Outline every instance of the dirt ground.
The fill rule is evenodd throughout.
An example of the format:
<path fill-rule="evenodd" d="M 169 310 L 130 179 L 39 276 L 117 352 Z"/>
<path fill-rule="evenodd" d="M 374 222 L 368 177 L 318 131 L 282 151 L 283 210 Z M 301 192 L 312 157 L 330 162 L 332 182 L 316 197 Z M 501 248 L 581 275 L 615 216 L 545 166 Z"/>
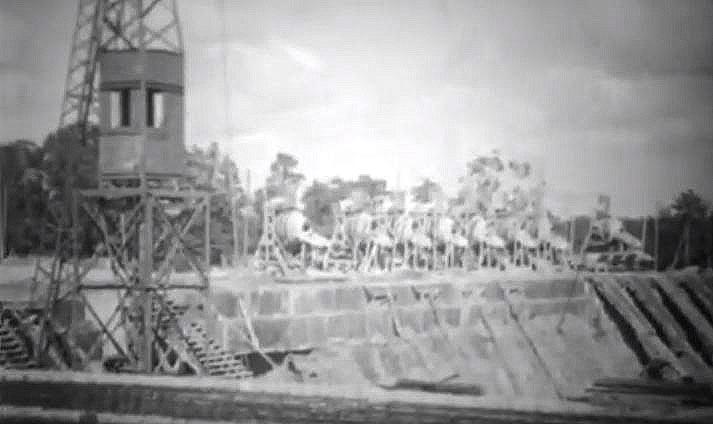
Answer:
<path fill-rule="evenodd" d="M 622 340 L 621 335 L 590 296 L 585 295 L 577 300 L 583 306 L 572 309 L 569 299 L 562 299 L 567 310 L 561 313 L 543 313 L 524 310 L 518 312 L 518 319 L 503 311 L 484 314 L 483 319 L 475 324 L 456 327 L 442 325 L 420 334 L 406 333 L 398 337 L 333 343 L 310 351 L 289 354 L 279 368 L 257 378 L 268 384 L 300 382 L 351 387 L 390 387 L 398 380 L 448 381 L 481 387 L 485 395 L 551 399 L 580 395 L 596 379 L 606 377 L 636 377 L 641 370 L 633 353 Z M 573 278 L 575 274 L 561 273 L 549 275 L 527 271 L 480 271 L 476 273 L 451 271 L 425 274 L 413 272 L 369 275 L 347 274 L 345 284 L 350 280 L 366 283 L 422 279 L 456 281 L 525 281 L 529 279 Z M 30 299 L 43 289 L 33 284 L 34 260 L 7 262 L 0 266 L 0 300 L 18 302 Z M 244 291 L 267 285 L 285 284 L 247 269 L 211 269 L 212 289 Z M 118 291 L 98 290 L 89 293 L 89 299 L 99 315 L 105 319 L 111 314 L 117 302 Z M 88 273 L 87 283 L 108 283 L 114 278 L 105 263 Z M 186 281 L 195 278 L 190 274 L 176 274 L 173 281 Z M 42 263 L 48 263 L 49 259 L 41 258 Z"/>

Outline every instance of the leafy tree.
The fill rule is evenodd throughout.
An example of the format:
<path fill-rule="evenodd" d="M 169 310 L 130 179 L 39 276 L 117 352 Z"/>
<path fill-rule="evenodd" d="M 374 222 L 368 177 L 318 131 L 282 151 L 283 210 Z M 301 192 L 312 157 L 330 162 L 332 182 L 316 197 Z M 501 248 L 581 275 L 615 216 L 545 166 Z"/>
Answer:
<path fill-rule="evenodd" d="M 416 186 L 411 189 L 411 193 L 415 201 L 422 202 L 430 202 L 434 201 L 439 198 L 442 194 L 443 190 L 439 184 L 433 181 L 428 178 L 424 178 L 420 184 Z"/>
<path fill-rule="evenodd" d="M 82 143 L 80 130 L 77 125 L 71 125 L 57 130 L 46 137 L 42 147 L 43 154 L 42 168 L 46 178 L 45 185 L 46 189 L 56 191 L 56 195 L 63 196 L 67 186 L 67 179 L 71 183 L 69 187 L 74 188 L 88 188 L 97 186 L 98 168 L 98 143 L 99 131 L 97 127 L 90 128 L 88 143 Z"/>
<path fill-rule="evenodd" d="M 47 208 L 46 218 L 49 223 L 54 224 L 43 233 L 51 247 L 55 243 L 53 228 L 57 229 L 71 222 L 71 207 L 75 189 L 93 188 L 98 185 L 98 151 L 99 129 L 95 125 L 89 129 L 86 140 L 82 140 L 82 133 L 79 125 L 70 125 L 61 128 L 49 134 L 45 139 L 42 146 L 43 156 L 42 167 L 43 188 L 46 196 Z M 80 245 L 85 253 L 90 252 L 98 239 L 98 235 L 94 232 L 87 216 L 81 215 L 78 225 L 80 232 Z"/>
<path fill-rule="evenodd" d="M 275 197 L 283 197 L 294 203 L 294 197 L 298 187 L 305 177 L 300 173 L 295 171 L 299 163 L 295 157 L 286 153 L 278 153 L 277 156 L 270 166 L 270 174 L 267 178 L 265 189 L 265 194 L 269 200 Z"/>
<path fill-rule="evenodd" d="M 19 140 L 0 147 L 0 160 L 2 165 L 3 179 L 7 193 L 7 235 L 7 242 L 10 249 L 20 254 L 47 250 L 53 247 L 55 239 L 56 229 L 68 223 L 72 195 L 75 188 L 86 188 L 96 186 L 97 168 L 97 145 L 98 131 L 96 127 L 90 128 L 88 141 L 82 142 L 79 127 L 74 124 L 57 130 L 46 137 L 41 147 L 30 141 Z M 81 241 L 86 246 L 91 246 L 91 234 L 83 234 Z M 87 228 L 89 223 L 80 223 L 80 228 Z"/>
<path fill-rule="evenodd" d="M 253 213 L 246 213 L 250 208 L 251 200 L 246 191 L 242 186 L 237 165 L 229 156 L 222 153 L 217 143 L 213 143 L 206 149 L 193 145 L 188 153 L 186 162 L 188 175 L 195 181 L 195 185 L 199 188 L 216 191 L 220 194 L 211 198 L 211 228 L 212 262 L 216 263 L 221 254 L 227 258 L 231 257 L 235 244 L 240 244 L 243 235 L 238 233 L 238 240 L 233 239 L 236 232 L 232 227 L 253 218 Z M 202 229 L 197 228 L 191 233 L 197 244 L 201 243 L 203 235 Z"/>
<path fill-rule="evenodd" d="M 43 209 L 41 185 L 34 184 L 33 171 L 39 169 L 42 159 L 42 151 L 35 143 L 25 140 L 18 140 L 13 142 L 0 146 L 0 172 L 2 172 L 2 189 L 0 193 L 3 197 L 3 209 L 1 214 L 3 219 L 3 241 L 10 251 L 22 254 L 29 252 L 35 244 L 39 243 L 38 221 L 41 217 Z"/>
<path fill-rule="evenodd" d="M 673 216 L 680 219 L 683 224 L 683 228 L 673 261 L 668 268 L 675 268 L 681 261 L 685 267 L 691 264 L 691 234 L 694 223 L 701 222 L 706 216 L 709 206 L 705 200 L 693 190 L 690 189 L 679 194 L 674 200 L 670 207 Z M 707 252 L 706 256 L 710 256 L 711 252 Z"/>
<path fill-rule="evenodd" d="M 674 216 L 682 218 L 687 221 L 703 219 L 706 215 L 709 207 L 708 203 L 699 195 L 690 189 L 681 193 L 676 197 L 671 205 L 671 209 Z"/>
<path fill-rule="evenodd" d="M 346 185 L 351 185 L 353 189 L 360 189 L 364 191 L 370 198 L 372 198 L 385 193 L 387 184 L 385 180 L 381 179 L 374 179 L 368 175 L 360 175 L 356 182 Z"/>
<path fill-rule="evenodd" d="M 477 156 L 466 164 L 466 172 L 465 176 L 459 179 L 461 186 L 459 190 L 457 200 L 459 204 L 464 206 L 467 210 L 484 214 L 492 212 L 494 196 L 496 192 L 500 189 L 501 183 L 500 178 L 506 169 L 506 164 L 497 150 L 494 150 L 490 156 L 485 155 Z M 520 164 L 512 162 L 507 165 L 511 168 L 520 166 Z M 528 163 L 525 170 L 529 173 L 529 165 Z"/>
<path fill-rule="evenodd" d="M 467 163 L 467 175 L 474 175 L 483 173 L 489 170 L 500 172 L 504 170 L 505 166 L 503 160 L 501 159 L 498 151 L 494 151 L 492 156 L 479 156 L 475 158 Z M 528 173 L 529 171 L 529 163 L 528 166 Z"/>
<path fill-rule="evenodd" d="M 668 206 L 661 206 L 657 209 L 656 213 L 659 218 L 671 218 L 673 217 L 673 213 L 672 208 L 669 204 Z"/>
<path fill-rule="evenodd" d="M 357 204 L 363 204 L 375 197 L 387 193 L 387 185 L 386 180 L 373 178 L 368 175 L 361 175 L 355 180 L 346 180 L 336 177 L 325 183 L 315 180 L 304 192 L 302 198 L 305 208 L 305 214 L 319 232 L 328 236 L 333 230 L 334 220 L 332 209 L 334 204 L 348 198 L 354 199 Z"/>
<path fill-rule="evenodd" d="M 305 214 L 317 230 L 324 234 L 330 234 L 334 223 L 332 212 L 332 205 L 339 200 L 339 191 L 327 184 L 314 180 L 312 184 L 307 188 L 303 194 L 302 199 Z"/>
<path fill-rule="evenodd" d="M 206 189 L 215 189 L 217 184 L 217 171 L 220 155 L 218 145 L 214 141 L 207 150 L 195 145 L 187 152 L 186 163 L 187 173 L 194 182 L 197 188 Z"/>

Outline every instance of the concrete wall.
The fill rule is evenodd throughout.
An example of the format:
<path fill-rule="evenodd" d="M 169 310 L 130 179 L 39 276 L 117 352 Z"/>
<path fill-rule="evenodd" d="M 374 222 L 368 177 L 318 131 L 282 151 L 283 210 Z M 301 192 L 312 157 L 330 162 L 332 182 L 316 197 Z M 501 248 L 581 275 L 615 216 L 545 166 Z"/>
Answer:
<path fill-rule="evenodd" d="M 247 292 L 217 291 L 211 294 L 208 301 L 214 309 L 214 315 L 206 319 L 205 328 L 229 349 L 240 353 L 254 351 L 246 338 L 246 322 L 239 313 L 238 299 L 242 300 L 261 346 L 266 351 L 287 351 L 309 349 L 337 341 L 372 341 L 390 337 L 399 331 L 394 322 L 405 332 L 421 333 L 429 331 L 440 325 L 451 328 L 470 325 L 479 318 L 482 311 L 492 314 L 507 314 L 507 306 L 498 283 L 436 282 L 423 280 L 389 283 L 370 283 L 359 285 L 339 283 L 269 286 Z M 590 300 L 578 301 L 584 294 L 584 284 L 571 279 L 529 281 L 502 284 L 508 288 L 510 299 L 530 314 L 557 314 L 565 308 L 568 313 L 580 313 Z M 391 304 L 384 299 L 389 292 L 395 298 Z M 429 301 L 429 296 L 436 296 L 433 302 Z M 578 298 L 572 301 L 567 298 Z"/>

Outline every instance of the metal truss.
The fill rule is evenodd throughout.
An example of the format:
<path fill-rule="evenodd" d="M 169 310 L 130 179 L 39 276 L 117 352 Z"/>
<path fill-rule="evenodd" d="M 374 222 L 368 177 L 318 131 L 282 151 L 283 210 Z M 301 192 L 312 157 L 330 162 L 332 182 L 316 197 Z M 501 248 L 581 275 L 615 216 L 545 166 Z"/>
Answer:
<path fill-rule="evenodd" d="M 265 202 L 263 210 L 263 224 L 261 237 L 256 248 L 254 263 L 255 268 L 261 271 L 265 271 L 271 274 L 284 276 L 289 274 L 291 269 L 285 249 L 276 234 L 275 226 L 277 217 L 276 210 Z"/>
<path fill-rule="evenodd" d="M 176 0 L 79 0 L 77 19 L 73 35 L 62 105 L 59 122 L 60 127 L 78 123 L 82 131 L 82 139 L 85 141 L 89 125 L 98 123 L 97 87 L 99 70 L 97 66 L 99 53 L 103 50 L 155 49 L 180 53 L 183 51 L 183 39 L 178 17 Z"/>
<path fill-rule="evenodd" d="M 180 322 L 180 308 L 169 298 L 168 291 L 180 289 L 207 290 L 209 281 L 207 261 L 209 252 L 210 192 L 191 190 L 174 191 L 144 188 L 84 190 L 74 197 L 101 236 L 102 243 L 92 258 L 80 261 L 76 255 L 71 260 L 59 252 L 48 267 L 38 264 L 35 279 L 38 286 L 47 287 L 47 294 L 39 321 L 40 336 L 36 342 L 35 353 L 38 361 L 46 363 L 48 357 L 57 359 L 48 364 L 54 367 L 86 369 L 101 347 L 107 343 L 111 344 L 122 367 L 149 372 L 176 372 L 189 370 L 200 375 L 204 370 L 191 352 L 191 344 Z M 55 328 L 55 306 L 64 300 L 72 300 L 79 303 L 99 330 L 101 335 L 89 346 L 81 346 L 73 339 L 70 328 Z M 90 298 L 95 291 L 117 292 L 117 300 L 108 318 L 97 311 Z M 113 276 L 107 281 L 87 281 L 86 276 L 95 268 L 99 256 L 107 257 Z M 173 275 L 178 257 L 184 258 L 192 272 L 181 274 L 182 281 Z"/>
<path fill-rule="evenodd" d="M 68 209 L 57 220 L 56 251 L 50 265 L 36 263 L 35 286 L 46 290 L 43 305 L 37 309 L 32 354 L 37 363 L 57 368 L 87 369 L 105 346 L 112 346 L 117 357 L 104 367 L 145 372 L 206 374 L 239 377 L 250 375 L 243 357 L 233 355 L 214 342 L 200 324 L 187 317 L 185 305 L 176 305 L 168 293 L 175 290 L 192 290 L 201 295 L 209 286 L 210 245 L 210 203 L 213 192 L 195 190 L 186 178 L 149 178 L 143 172 L 137 178 L 117 179 L 100 177 L 100 188 L 76 192 L 72 178 L 67 178 L 65 203 Z M 98 59 L 103 51 L 137 50 L 141 52 L 156 50 L 183 53 L 183 42 L 175 0 L 80 0 L 65 85 L 64 99 L 60 115 L 60 126 L 76 124 L 81 128 L 81 141 L 86 143 L 89 126 L 98 121 L 97 88 L 99 77 Z M 82 214 L 87 216 L 93 232 L 100 234 L 101 242 L 91 259 L 80 259 L 79 233 Z M 73 327 L 84 319 L 93 322 L 100 335 L 90 342 L 79 340 Z M 56 313 L 61 302 L 75 302 L 79 316 L 73 312 L 68 325 L 59 329 Z M 101 309 L 92 301 L 92 294 L 98 291 L 117 292 L 117 300 L 111 310 Z M 100 282 L 87 278 L 101 257 L 108 259 L 111 275 Z M 186 263 L 190 273 L 175 273 L 179 259 Z M 73 169 L 71 163 L 67 169 L 70 176 Z"/>

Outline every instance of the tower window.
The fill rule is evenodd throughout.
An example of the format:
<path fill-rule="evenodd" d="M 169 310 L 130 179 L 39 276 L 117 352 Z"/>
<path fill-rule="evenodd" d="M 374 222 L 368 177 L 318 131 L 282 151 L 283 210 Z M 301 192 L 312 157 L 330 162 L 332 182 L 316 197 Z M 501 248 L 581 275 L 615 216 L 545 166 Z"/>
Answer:
<path fill-rule="evenodd" d="M 110 128 L 127 127 L 131 126 L 131 93 L 130 89 L 123 89 L 110 92 Z"/>
<path fill-rule="evenodd" d="M 147 103 L 146 112 L 147 110 L 146 123 L 147 127 L 158 128 L 162 127 L 164 124 L 164 94 L 160 90 L 148 89 L 147 92 Z"/>

